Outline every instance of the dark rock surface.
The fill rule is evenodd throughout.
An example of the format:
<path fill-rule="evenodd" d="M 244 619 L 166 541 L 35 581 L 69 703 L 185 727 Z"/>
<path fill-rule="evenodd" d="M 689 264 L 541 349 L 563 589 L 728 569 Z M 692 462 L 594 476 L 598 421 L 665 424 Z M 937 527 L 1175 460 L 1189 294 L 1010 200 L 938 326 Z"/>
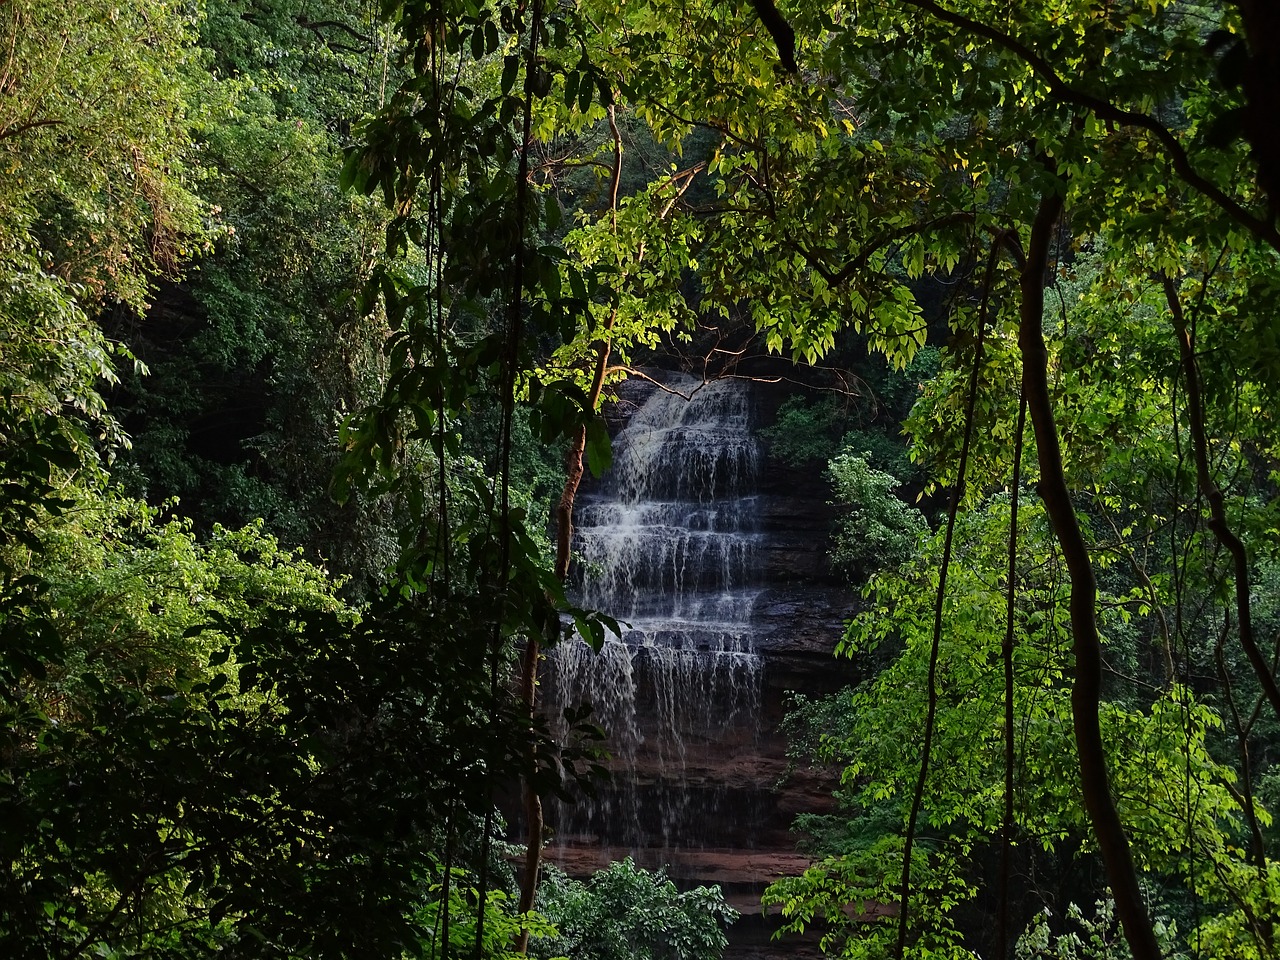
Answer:
<path fill-rule="evenodd" d="M 771 960 L 778 957 L 818 957 L 816 936 L 773 941 L 778 916 L 762 911 L 758 898 L 775 878 L 800 873 L 810 862 L 799 853 L 791 826 L 796 814 L 830 810 L 832 776 L 806 769 L 791 771 L 786 755 L 786 740 L 779 728 L 793 691 L 814 697 L 837 690 L 855 679 L 847 662 L 833 659 L 832 652 L 857 601 L 854 592 L 831 576 L 826 559 L 834 510 L 826 501 L 829 491 L 820 471 L 784 468 L 763 458 L 761 464 L 756 505 L 761 588 L 751 611 L 753 649 L 761 659 L 757 725 L 750 729 L 735 727 L 711 739 L 692 729 L 683 733 L 680 766 L 673 768 L 670 755 L 654 747 L 661 739 L 650 717 L 637 717 L 641 740 L 620 777 L 627 782 L 604 789 L 600 803 L 625 806 L 608 795 L 611 790 L 634 790 L 631 801 L 640 809 L 666 809 L 662 825 L 645 820 L 647 842 L 636 846 L 604 827 L 587 834 L 560 831 L 548 850 L 548 858 L 580 878 L 628 854 L 644 867 L 664 867 L 680 887 L 718 883 L 743 917 L 732 929 L 728 960 Z M 623 400 L 608 413 L 613 427 L 620 430 L 655 387 L 634 381 L 622 389 Z M 785 391 L 760 389 L 756 402 L 759 417 L 767 422 Z M 682 808 L 672 817 L 672 798 L 678 791 Z"/>

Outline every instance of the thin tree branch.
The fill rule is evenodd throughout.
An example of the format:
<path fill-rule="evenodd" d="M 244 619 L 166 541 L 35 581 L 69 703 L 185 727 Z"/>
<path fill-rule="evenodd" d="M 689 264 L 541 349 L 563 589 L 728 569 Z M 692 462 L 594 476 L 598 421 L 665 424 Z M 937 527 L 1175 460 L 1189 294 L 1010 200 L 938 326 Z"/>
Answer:
<path fill-rule="evenodd" d="M 371 38 L 346 24 L 336 20 L 311 21 L 305 14 L 295 18 L 295 22 L 302 27 L 320 35 L 320 31 L 326 28 L 335 28 L 344 32 L 356 40 L 366 45 L 371 43 Z M 355 52 L 362 52 L 354 48 L 347 47 L 343 48 Z M 321 39 L 328 45 L 332 44 L 321 35 Z"/>
<path fill-rule="evenodd" d="M 831 286 L 838 286 L 848 281 L 855 273 L 864 268 L 874 254 L 885 247 L 904 239 L 943 227 L 959 223 L 972 223 L 975 218 L 972 212 L 956 212 L 922 222 L 908 225 L 885 233 L 874 239 L 855 256 L 834 272 L 813 253 L 797 243 L 796 249 L 809 265 Z"/>
<path fill-rule="evenodd" d="M 63 125 L 65 121 L 51 118 L 39 120 L 30 121 L 11 127 L 0 130 L 0 140 L 9 139 L 20 135 L 34 129 L 52 126 L 58 126 Z"/>
<path fill-rule="evenodd" d="M 583 461 L 587 435 L 585 423 L 578 430 L 565 457 L 566 477 L 557 507 L 557 547 L 554 574 L 562 584 L 567 580 L 571 559 L 574 505 L 584 471 Z M 584 413 L 593 415 L 599 402 L 607 372 L 611 346 L 611 337 L 617 314 L 617 307 L 611 310 L 595 348 L 597 354 Z M 608 108 L 608 119 L 614 147 L 614 158 L 610 187 L 610 217 L 616 241 L 618 204 L 623 158 L 623 142 L 616 122 L 615 107 L 611 104 Z M 642 260 L 644 254 L 641 248 L 636 261 Z"/>
<path fill-rule="evenodd" d="M 1006 629 L 1002 647 L 1004 674 L 1004 804 L 1002 828 L 1001 873 L 997 957 L 1001 960 L 1009 956 L 1008 945 L 1011 867 L 1014 826 L 1015 713 L 1014 708 L 1014 693 L 1015 605 L 1017 590 L 1018 519 L 1020 476 L 1027 408 L 1025 394 L 1020 394 L 1016 431 L 1011 491 L 1006 604 Z"/>
<path fill-rule="evenodd" d="M 1242 795 L 1232 784 L 1227 783 L 1229 791 L 1246 816 L 1251 836 L 1251 852 L 1259 869 L 1266 869 L 1265 843 L 1257 818 L 1253 795 L 1251 765 L 1248 743 L 1248 733 L 1242 721 L 1236 702 L 1230 675 L 1225 662 L 1224 645 L 1229 629 L 1229 619 L 1224 618 L 1223 628 L 1214 647 L 1214 661 L 1229 709 L 1236 738 L 1244 790 Z"/>
<path fill-rule="evenodd" d="M 1109 512 L 1100 511 L 1116 537 L 1116 548 L 1126 559 L 1132 571 L 1145 590 L 1152 609 L 1156 615 L 1160 630 L 1162 642 L 1162 650 L 1165 663 L 1166 684 L 1171 687 L 1176 680 L 1176 670 L 1173 656 L 1172 637 L 1164 609 L 1164 605 L 1160 602 L 1158 593 L 1143 565 L 1139 563 L 1133 551 L 1128 548 L 1120 531 Z"/>
<path fill-rule="evenodd" d="M 1276 714 L 1280 718 L 1280 688 L 1256 642 L 1252 621 L 1250 577 L 1249 563 L 1246 548 L 1227 521 L 1223 491 L 1214 480 L 1210 469 L 1204 405 L 1198 364 L 1193 341 L 1181 303 L 1171 278 L 1162 273 L 1162 283 L 1178 340 L 1180 358 L 1187 390 L 1187 413 L 1192 442 L 1198 486 L 1208 503 L 1210 511 L 1209 527 L 1215 537 L 1231 556 L 1234 568 L 1236 611 L 1240 643 L 1266 697 Z"/>
<path fill-rule="evenodd" d="M 526 215 L 530 191 L 529 161 L 535 80 L 543 5 L 542 0 L 533 0 L 524 79 L 524 102 L 523 125 L 516 176 L 515 249 L 507 323 L 507 353 L 504 364 L 501 476 L 501 584 L 505 587 L 509 573 L 511 541 L 509 499 L 510 459 L 516 383 L 522 323 Z M 532 724 L 536 707 L 536 684 L 540 651 L 536 632 L 527 636 L 520 683 L 522 704 L 531 723 L 531 733 L 525 760 L 524 798 L 527 823 L 526 847 L 518 910 L 522 918 L 532 910 L 536 896 L 541 860 L 544 822 L 541 800 L 534 782 L 538 762 L 536 740 L 532 733 Z M 515 944 L 515 952 L 522 954 L 527 952 L 529 929 L 522 923 Z M 477 932 L 476 949 L 479 955 L 483 945 L 479 924 L 483 921 L 484 906 L 482 902 Z M 495 649 L 498 643 L 503 618 L 499 616 L 495 624 Z"/>
<path fill-rule="evenodd" d="M 993 241 L 987 267 L 975 354 L 969 381 L 964 430 L 956 483 L 950 503 L 934 607 L 934 620 L 927 679 L 927 710 L 920 768 L 914 790 L 905 834 L 901 877 L 899 918 L 895 956 L 899 960 L 905 957 L 908 928 L 911 880 L 911 863 L 915 834 L 929 770 L 938 705 L 937 671 L 943 625 L 943 613 L 956 517 L 963 498 L 968 460 L 972 437 L 980 370 L 983 358 L 987 310 L 995 265 L 998 258 L 999 243 Z"/>

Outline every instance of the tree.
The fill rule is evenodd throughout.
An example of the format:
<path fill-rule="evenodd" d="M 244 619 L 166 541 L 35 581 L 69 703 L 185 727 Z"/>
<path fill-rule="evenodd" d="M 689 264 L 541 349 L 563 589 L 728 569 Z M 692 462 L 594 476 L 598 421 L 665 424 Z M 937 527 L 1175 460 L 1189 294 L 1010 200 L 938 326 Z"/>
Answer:
<path fill-rule="evenodd" d="M 546 742 L 533 708 L 539 650 L 560 637 L 562 614 L 598 643 L 612 623 L 565 600 L 574 495 L 583 470 L 609 462 L 599 403 L 634 358 L 699 317 L 746 323 L 773 349 L 812 362 L 852 330 L 898 369 L 945 340 L 941 370 L 912 413 L 913 456 L 953 498 L 942 539 L 873 583 L 886 637 L 905 646 L 856 703 L 900 738 L 836 751 L 875 826 L 786 895 L 843 931 L 845 902 L 897 904 L 896 952 L 965 949 L 957 907 L 975 885 L 976 847 L 1049 837 L 1045 855 L 1065 860 L 1064 840 L 1099 850 L 1135 957 L 1159 952 L 1133 866 L 1185 885 L 1205 954 L 1273 950 L 1274 868 L 1265 806 L 1280 699 L 1266 643 L 1277 610 L 1255 585 L 1274 583 L 1278 250 L 1257 77 L 1269 50 L 1253 7 L 1022 2 L 997 23 L 986 4 L 914 1 L 841 8 L 409 2 L 388 11 L 398 41 L 363 21 L 272 2 L 247 13 L 215 5 L 198 25 L 168 5 L 5 5 L 0 152 L 10 176 L 0 188 L 3 349 L 3 593 L 10 806 L 24 817 L 6 854 L 18 949 L 227 949 L 261 935 L 282 955 L 394 954 L 493 942 L 503 911 L 490 902 L 494 790 L 518 769 L 531 813 L 518 925 L 529 931 L 542 835 L 539 797 L 592 763 L 590 751 Z M 105 307 L 130 324 L 214 216 L 190 192 L 196 159 L 220 175 L 201 189 L 228 225 L 198 287 L 208 340 L 175 353 L 165 388 L 133 402 L 184 405 L 193 370 L 315 397 L 314 405 L 276 406 L 248 435 L 267 445 L 302 421 L 321 439 L 333 405 L 359 402 L 359 376 L 312 374 L 333 322 L 361 318 L 384 338 L 375 400 L 344 423 L 341 492 L 395 505 L 400 559 L 380 600 L 358 613 L 335 599 L 335 584 L 255 529 L 200 537 L 143 509 L 106 483 L 114 426 L 97 393 L 123 353 L 89 319 Z M 513 480 L 521 429 L 568 452 L 554 555 Z M 376 106 L 343 164 L 342 182 L 385 201 L 385 220 L 333 194 L 330 156 L 357 104 Z M 285 516 L 288 469 L 260 483 L 236 461 L 227 502 Z M 623 132 L 641 123 L 677 158 L 688 142 L 693 162 L 627 176 Z M 1014 810 L 1017 720 L 1033 731 L 1050 788 Z M 580 189 L 571 230 L 554 187 L 573 164 L 604 170 L 594 206 Z M 1199 791 L 1177 811 L 1139 801 L 1139 758 L 1159 763 L 1153 798 L 1173 798 L 1175 770 Z M 885 477 L 848 458 L 832 474 L 889 505 Z M 1106 672 L 1112 657 L 1157 669 L 1154 692 Z M 924 532 L 914 514 L 893 508 L 894 544 Z M 881 702 L 897 688 L 919 691 L 895 721 Z M 148 767 L 153 748 L 180 772 L 168 787 Z M 348 311 L 338 291 L 367 269 L 369 283 Z M 199 30 L 218 80 L 202 77 L 191 39 Z M 386 254 L 371 255 L 364 227 L 385 225 Z M 1248 83 L 1232 75 L 1232 49 L 1248 53 Z M 502 696 L 518 654 L 521 698 Z M 903 767 L 902 744 L 919 744 L 920 766 Z M 266 876 L 280 895 L 259 898 L 250 881 Z M 1223 134 L 1244 109 L 1246 142 Z M 69 770 L 94 802 L 63 790 Z M 294 519 L 315 529 L 315 501 Z M 324 232 L 278 229 L 303 218 Z M 340 920 L 318 933 L 317 911 Z"/>
<path fill-rule="evenodd" d="M 357 315 L 355 291 L 377 259 L 384 219 L 377 204 L 339 189 L 342 152 L 354 121 L 378 103 L 381 87 L 397 77 L 392 40 L 371 9 L 358 12 L 313 4 L 214 4 L 193 25 L 194 58 L 184 104 L 194 153 L 201 165 L 199 191 L 217 226 L 214 240 L 179 282 L 162 284 L 147 312 L 117 307 L 102 316 L 102 327 L 145 365 L 145 371 L 126 371 L 109 398 L 112 411 L 133 439 L 116 474 L 134 494 L 157 504 L 175 496 L 203 532 L 216 523 L 236 527 L 262 517 L 272 533 L 350 577 L 346 590 L 353 596 L 368 594 L 395 560 L 394 505 L 356 499 L 340 508 L 328 494 L 329 480 L 340 454 L 336 433 L 342 418 L 369 400 L 378 388 L 382 317 Z"/>
<path fill-rule="evenodd" d="M 0 547 L 0 610 L 3 743 L 0 809 L 7 825 L 0 864 L 0 941 L 10 956 L 93 956 L 126 951 L 143 956 L 200 956 L 216 953 L 324 957 L 429 955 L 434 925 L 431 863 L 439 851 L 457 849 L 491 805 L 490 777 L 513 776 L 529 721 L 490 688 L 484 636 L 459 636 L 460 625 L 485 623 L 468 594 L 422 598 L 405 589 L 359 612 L 336 599 L 337 582 L 254 528 L 196 539 L 183 521 L 160 522 L 153 510 L 65 472 L 77 459 L 61 433 L 44 439 L 7 435 L 4 473 L 4 540 Z M 558 758 L 572 776 L 576 762 L 572 749 Z M 464 862 L 483 862 L 472 848 Z"/>
<path fill-rule="evenodd" d="M 7 292 L 0 310 L 0 334 L 6 346 L 0 359 L 0 387 L 9 405 L 38 418 L 68 404 L 83 414 L 93 434 L 113 432 L 97 390 L 114 375 L 113 358 L 120 350 L 101 335 L 88 316 L 102 304 L 118 300 L 139 311 L 147 301 L 153 277 L 174 272 L 205 233 L 201 205 L 189 188 L 184 65 L 190 59 L 191 22 L 174 3 L 56 5 L 15 1 L 0 11 L 0 39 L 6 52 L 0 72 L 0 166 L 5 172 L 0 190 L 0 280 Z"/>
<path fill-rule="evenodd" d="M 801 930 L 823 920 L 828 951 L 837 956 L 875 956 L 892 946 L 895 917 L 868 910 L 896 896 L 903 849 L 902 826 L 915 789 L 916 757 L 902 752 L 900 744 L 920 741 L 925 727 L 936 587 L 943 539 L 940 533 L 912 561 L 874 576 L 867 586 L 868 608 L 852 620 L 841 650 L 844 655 L 888 660 L 872 679 L 827 705 L 810 705 L 816 759 L 843 768 L 840 798 L 854 822 L 848 829 L 816 822 L 820 860 L 801 877 L 776 883 L 765 899 L 781 905 L 790 929 Z M 989 924 L 975 917 L 979 864 L 990 861 L 1007 828 L 1003 816 L 1005 753 L 1003 647 L 1010 584 L 998 571 L 1006 554 L 1011 515 L 1009 497 L 1001 495 L 983 504 L 959 521 L 941 650 L 932 767 L 921 816 L 914 951 L 984 955 L 996 939 Z M 1069 586 L 1043 509 L 1025 505 L 1019 515 L 1019 556 L 1013 626 L 1014 686 L 1013 829 L 1020 874 L 1047 877 L 1043 888 L 1026 891 L 1015 905 L 1023 920 L 1043 902 L 1056 913 L 1067 909 L 1076 876 L 1094 849 L 1083 799 L 1072 784 L 1078 763 L 1071 735 Z M 1152 699 L 1116 698 L 1103 704 L 1101 718 L 1117 802 L 1133 837 L 1135 855 L 1148 886 L 1165 885 L 1174 899 L 1185 881 L 1208 903 L 1228 897 L 1232 884 L 1222 880 L 1243 864 L 1235 843 L 1250 816 L 1227 786 L 1234 774 L 1212 756 L 1210 743 L 1223 721 L 1184 688 L 1170 687 Z M 1105 597 L 1109 660 L 1125 657 L 1119 647 L 1142 619 L 1122 597 Z"/>
<path fill-rule="evenodd" d="M 847 513 L 840 521 L 833 538 L 832 563 L 845 572 L 882 567 L 894 567 L 904 562 L 914 551 L 927 526 L 921 514 L 898 499 L 893 492 L 898 485 L 897 479 L 884 472 L 870 467 L 864 457 L 844 453 L 829 462 L 828 470 L 838 505 L 845 505 Z"/>
<path fill-rule="evenodd" d="M 500 694 L 487 597 L 463 580 L 429 592 L 411 561 L 378 600 L 358 610 L 336 598 L 341 582 L 281 546 L 257 523 L 237 532 L 169 518 L 120 492 L 109 476 L 123 440 L 99 394 L 120 354 L 91 319 L 102 310 L 141 315 L 156 279 L 175 270 L 187 214 L 200 210 L 180 175 L 193 150 L 186 125 L 201 108 L 190 44 L 192 25 L 166 5 L 62 9 L 8 4 L 3 11 L 6 42 L 6 115 L 5 264 L 15 294 L 3 304 L 4 401 L 0 413 L 0 703 L 0 804 L 6 827 L 0 863 L 0 935 L 7 956 L 97 955 L 428 956 L 435 932 L 431 904 L 450 901 L 449 880 L 434 892 L 435 864 L 491 872 L 492 792 L 542 734 Z M 311 150 L 321 138 L 279 122 L 253 102 L 263 140 Z M 224 128 L 204 136 L 224 173 L 254 133 Z M 453 495 L 489 497 L 485 479 L 461 458 Z M 557 782 L 578 764 L 572 746 L 527 774 Z"/>

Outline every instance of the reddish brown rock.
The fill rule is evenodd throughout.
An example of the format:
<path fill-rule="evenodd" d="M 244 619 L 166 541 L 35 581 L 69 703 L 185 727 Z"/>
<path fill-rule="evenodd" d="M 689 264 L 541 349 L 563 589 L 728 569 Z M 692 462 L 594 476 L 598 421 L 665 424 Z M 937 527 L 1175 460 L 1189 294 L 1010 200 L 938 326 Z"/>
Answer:
<path fill-rule="evenodd" d="M 647 868 L 664 868 L 681 887 L 718 883 L 743 917 L 732 929 L 728 960 L 817 956 L 816 939 L 774 942 L 779 917 L 760 910 L 759 897 L 770 882 L 806 869 L 790 826 L 798 813 L 830 811 L 832 781 L 811 770 L 791 771 L 780 726 L 793 691 L 812 697 L 831 692 L 853 680 L 848 667 L 831 656 L 855 601 L 854 594 L 831 577 L 826 561 L 832 513 L 820 472 L 784 470 L 763 459 L 752 490 L 717 490 L 754 510 L 748 533 L 754 553 L 739 582 L 723 583 L 714 569 L 679 581 L 691 589 L 750 597 L 750 609 L 736 619 L 744 646 L 723 647 L 723 623 L 704 638 L 695 630 L 676 637 L 640 632 L 627 638 L 633 646 L 612 648 L 613 687 L 599 680 L 579 684 L 596 698 L 596 714 L 616 728 L 614 782 L 577 808 L 548 804 L 548 826 L 556 833 L 547 857 L 572 875 L 582 877 L 628 855 Z M 614 415 L 615 427 L 627 424 L 643 408 L 652 386 L 633 386 Z M 679 697 L 656 687 L 677 668 L 696 671 L 699 656 L 705 661 L 706 676 L 687 678 Z M 688 533 L 675 529 L 672 538 L 715 534 L 717 501 L 708 504 Z M 607 485 L 583 496 L 601 518 L 614 513 Z M 625 571 L 637 583 L 666 584 L 670 575 Z M 688 651 L 677 658 L 645 645 L 671 643 Z M 613 689 L 625 690 L 626 704 L 599 702 Z M 685 496 L 664 481 L 664 498 Z M 555 703 L 556 677 L 545 686 L 549 700 Z"/>

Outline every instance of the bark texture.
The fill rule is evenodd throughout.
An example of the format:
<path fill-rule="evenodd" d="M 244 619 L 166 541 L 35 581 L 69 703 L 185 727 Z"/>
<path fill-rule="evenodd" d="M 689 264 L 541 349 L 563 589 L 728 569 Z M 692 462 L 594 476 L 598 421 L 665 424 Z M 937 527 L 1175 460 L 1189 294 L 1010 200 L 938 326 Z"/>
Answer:
<path fill-rule="evenodd" d="M 1116 904 L 1116 911 L 1135 960 L 1160 960 L 1161 955 L 1138 883 L 1129 844 L 1111 795 L 1099 719 L 1102 659 L 1096 619 L 1097 588 L 1090 555 L 1078 523 L 1066 479 L 1048 382 L 1048 355 L 1043 336 L 1044 287 L 1054 229 L 1064 203 L 1057 191 L 1042 197 L 1032 228 L 1021 279 L 1019 344 L 1023 362 L 1023 389 L 1033 426 L 1040 469 L 1040 492 L 1072 580 L 1069 607 L 1075 665 L 1072 701 L 1074 734 L 1079 758 L 1082 795 Z"/>

